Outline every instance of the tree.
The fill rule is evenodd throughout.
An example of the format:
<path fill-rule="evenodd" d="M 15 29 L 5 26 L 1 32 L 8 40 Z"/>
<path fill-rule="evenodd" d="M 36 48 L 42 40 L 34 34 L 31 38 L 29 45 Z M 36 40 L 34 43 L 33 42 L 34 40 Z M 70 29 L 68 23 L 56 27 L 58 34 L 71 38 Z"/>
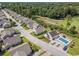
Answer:
<path fill-rule="evenodd" d="M 66 32 L 68 30 L 71 24 L 71 21 L 72 19 L 70 15 L 67 15 L 66 18 Z"/>
<path fill-rule="evenodd" d="M 71 34 L 77 34 L 76 27 L 74 26 L 72 26 L 69 30 Z"/>
<path fill-rule="evenodd" d="M 55 3 L 57 4 L 51 3 L 2 3 L 1 7 L 3 8 L 7 8 L 12 10 L 24 16 L 31 17 L 33 15 L 43 16 L 56 19 L 60 19 L 64 18 L 68 15 L 74 16 L 78 14 L 78 10 L 75 10 L 79 7 L 75 7 L 79 5 L 78 4 L 76 5 L 72 3 L 71 4 L 69 3 L 63 3 L 65 4 L 59 3 Z"/>

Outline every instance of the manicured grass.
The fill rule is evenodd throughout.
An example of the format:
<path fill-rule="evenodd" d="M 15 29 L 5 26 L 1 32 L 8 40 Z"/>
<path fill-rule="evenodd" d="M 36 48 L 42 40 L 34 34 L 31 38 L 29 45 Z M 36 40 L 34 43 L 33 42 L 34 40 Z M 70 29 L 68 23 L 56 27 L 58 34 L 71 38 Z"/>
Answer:
<path fill-rule="evenodd" d="M 23 24 L 21 26 L 26 30 L 30 29 L 26 26 L 28 25 Z"/>
<path fill-rule="evenodd" d="M 23 42 L 27 42 L 30 46 L 32 50 L 32 52 L 35 52 L 39 50 L 40 48 L 41 50 L 40 46 L 37 45 L 31 42 L 26 38 L 24 36 L 22 37 L 23 41 Z"/>
<path fill-rule="evenodd" d="M 15 31 L 18 33 L 20 33 L 20 31 L 16 29 Z"/>
<path fill-rule="evenodd" d="M 69 46 L 68 53 L 71 55 L 79 55 L 79 38 L 74 38 L 74 44 L 71 44 L 70 48 Z"/>
<path fill-rule="evenodd" d="M 5 56 L 10 56 L 12 54 L 8 51 L 4 51 L 6 52 L 2 55 Z"/>
<path fill-rule="evenodd" d="M 46 38 L 45 38 L 43 34 L 36 35 L 33 31 L 31 34 L 41 40 L 47 43 L 51 42 Z"/>
<path fill-rule="evenodd" d="M 27 42 L 28 44 L 29 40 L 23 36 L 22 37 L 23 42 Z"/>

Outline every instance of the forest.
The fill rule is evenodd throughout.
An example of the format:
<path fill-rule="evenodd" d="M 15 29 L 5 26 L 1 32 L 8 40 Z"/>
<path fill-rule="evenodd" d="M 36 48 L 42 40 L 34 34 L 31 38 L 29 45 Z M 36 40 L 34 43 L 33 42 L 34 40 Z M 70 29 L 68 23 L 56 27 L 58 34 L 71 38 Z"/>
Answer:
<path fill-rule="evenodd" d="M 79 10 L 78 12 L 79 8 L 78 6 L 79 4 L 77 3 L 53 3 L 49 2 L 51 3 L 45 2 L 46 3 L 40 2 L 36 2 L 38 3 L 33 2 L 30 2 L 26 3 L 1 3 L 1 7 L 3 8 L 7 8 L 17 12 L 18 13 L 22 15 L 30 18 L 31 17 L 34 15 L 42 16 L 51 18 L 56 19 L 62 19 L 69 15 L 69 16 L 73 16 L 72 17 L 76 15 L 79 15 Z"/>

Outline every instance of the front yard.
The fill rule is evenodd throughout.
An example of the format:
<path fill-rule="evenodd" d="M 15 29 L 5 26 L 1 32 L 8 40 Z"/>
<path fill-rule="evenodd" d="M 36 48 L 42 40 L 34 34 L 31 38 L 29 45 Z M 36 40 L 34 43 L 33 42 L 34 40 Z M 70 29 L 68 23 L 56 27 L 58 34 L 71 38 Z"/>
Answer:
<path fill-rule="evenodd" d="M 12 54 L 8 51 L 4 51 L 6 52 L 2 55 L 5 56 L 10 56 Z"/>
<path fill-rule="evenodd" d="M 23 36 L 22 37 L 24 43 L 27 42 L 30 46 L 32 50 L 32 52 L 35 52 L 39 50 L 40 49 L 41 49 L 39 46 L 31 42 L 26 38 Z"/>
<path fill-rule="evenodd" d="M 41 40 L 47 43 L 51 42 L 46 38 L 45 38 L 43 34 L 36 35 L 33 31 L 31 34 Z"/>
<path fill-rule="evenodd" d="M 29 29 L 26 24 L 22 24 L 21 26 L 26 30 L 28 30 Z"/>

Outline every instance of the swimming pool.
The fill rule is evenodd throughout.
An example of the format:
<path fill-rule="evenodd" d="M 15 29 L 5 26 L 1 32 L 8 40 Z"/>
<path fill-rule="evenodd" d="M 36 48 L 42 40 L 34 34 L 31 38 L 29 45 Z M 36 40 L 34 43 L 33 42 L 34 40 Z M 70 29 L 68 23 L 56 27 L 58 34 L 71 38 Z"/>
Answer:
<path fill-rule="evenodd" d="M 60 36 L 57 40 L 66 46 L 69 44 L 69 40 L 68 39 L 63 37 L 64 36 Z"/>

